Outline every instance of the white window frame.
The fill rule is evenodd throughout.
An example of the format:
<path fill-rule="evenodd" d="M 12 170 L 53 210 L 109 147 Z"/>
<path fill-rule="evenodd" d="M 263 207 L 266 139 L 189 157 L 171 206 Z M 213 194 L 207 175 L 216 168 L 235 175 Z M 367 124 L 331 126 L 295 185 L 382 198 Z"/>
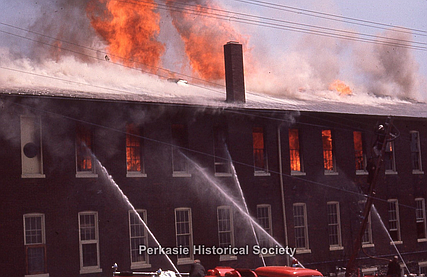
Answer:
<path fill-rule="evenodd" d="M 231 158 L 229 154 L 225 157 L 221 157 L 221 151 L 228 151 L 227 146 L 227 137 L 225 128 L 218 125 L 213 127 L 213 142 L 214 164 L 214 171 L 216 177 L 232 177 L 231 164 Z M 226 170 L 222 171 L 218 171 L 217 168 L 223 166 Z M 223 142 L 217 141 L 220 136 L 223 140 Z"/>
<path fill-rule="evenodd" d="M 135 214 L 134 210 L 128 210 L 129 235 L 130 251 L 131 269 L 148 268 L 152 266 L 149 262 L 149 256 L 146 251 L 140 255 L 144 255 L 144 261 L 133 261 L 133 257 L 132 252 L 135 251 L 139 254 L 139 244 L 136 249 L 132 247 L 132 239 L 141 239 L 146 247 L 148 247 L 148 234 L 144 224 L 140 222 L 137 224 L 132 224 L 131 217 L 134 216 L 139 220 L 139 219 Z M 143 209 L 137 209 L 136 211 L 138 212 L 142 220 L 146 223 L 147 221 L 147 210 Z M 137 228 L 142 228 L 142 235 L 133 235 L 132 232 L 134 225 Z"/>
<path fill-rule="evenodd" d="M 306 203 L 294 203 L 293 206 L 294 229 L 295 237 L 295 246 L 297 247 L 296 252 L 297 254 L 310 253 L 311 253 L 311 251 L 309 247 L 308 226 L 307 212 Z M 303 233 L 304 245 L 305 243 L 304 247 L 298 247 L 297 240 L 297 229 L 302 229 Z M 296 225 L 296 217 L 302 217 L 303 225 Z M 296 214 L 296 208 L 298 208 L 301 207 L 302 209 L 302 214 Z"/>
<path fill-rule="evenodd" d="M 416 222 L 417 224 L 420 223 L 424 225 L 424 238 L 417 238 L 417 241 L 420 242 L 426 242 L 427 240 L 427 235 L 426 212 L 425 199 L 423 198 L 417 198 L 415 199 L 416 205 Z"/>
<path fill-rule="evenodd" d="M 273 234 L 272 223 L 271 204 L 258 204 L 257 207 L 257 221 L 261 228 L 262 227 L 272 238 Z M 261 247 L 272 247 L 273 243 L 271 239 L 262 231 L 258 231 L 258 243 L 259 243 Z M 269 256 L 275 256 L 270 254 L 271 255 L 263 255 L 264 257 Z"/>
<path fill-rule="evenodd" d="M 398 237 L 396 241 L 390 242 L 390 244 L 402 244 L 401 235 L 400 221 L 399 208 L 398 200 L 396 199 L 389 199 L 387 200 L 388 204 L 388 225 L 389 223 L 388 230 L 390 234 L 393 230 L 397 232 L 397 237 Z M 390 226 L 391 224 L 395 225 L 393 224 L 394 222 L 396 226 L 395 228 L 391 228 Z M 393 210 L 389 209 L 393 207 Z"/>
<path fill-rule="evenodd" d="M 193 244 L 193 240 L 192 219 L 192 215 L 191 208 L 185 207 L 180 207 L 182 208 L 177 208 L 174 210 L 175 218 L 175 226 L 176 246 L 179 247 L 181 246 L 178 243 L 178 237 L 181 236 L 188 236 L 189 238 L 189 253 L 188 257 L 177 257 L 177 264 L 179 265 L 186 264 L 190 264 L 194 262 Z M 181 222 L 178 222 L 177 213 L 179 212 L 187 212 L 188 214 L 188 222 L 185 224 L 188 224 L 188 233 L 183 233 L 179 234 L 178 231 L 178 224 Z"/>
<path fill-rule="evenodd" d="M 28 274 L 28 268 L 26 268 L 26 276 L 48 277 L 50 273 L 47 273 L 46 248 L 46 240 L 45 219 L 45 215 L 41 213 L 29 213 L 23 215 L 24 240 L 24 244 L 26 251 L 25 259 L 27 260 L 28 258 L 27 253 L 27 249 L 33 247 L 43 247 L 44 249 L 44 256 L 43 260 L 44 264 L 44 268 L 45 272 L 43 273 Z M 41 241 L 33 243 L 34 242 L 28 242 L 27 239 L 27 231 L 31 231 L 27 225 L 26 222 L 27 217 L 28 218 L 40 218 L 41 228 L 41 238 L 40 236 Z M 28 263 L 26 260 L 26 264 Z"/>
<path fill-rule="evenodd" d="M 20 119 L 21 141 L 21 167 L 22 171 L 21 178 L 44 178 L 46 177 L 43 171 L 43 162 L 42 123 L 40 116 L 29 116 L 21 115 Z M 24 152 L 24 148 L 27 143 L 37 143 L 37 147 L 39 148 L 37 156 L 30 158 L 26 156 Z M 36 126 L 39 126 L 38 131 Z M 31 168 L 36 167 L 36 170 Z M 34 136 L 34 138 L 31 137 Z"/>
<path fill-rule="evenodd" d="M 100 261 L 99 238 L 99 231 L 98 212 L 94 211 L 84 211 L 78 213 L 79 238 L 79 242 L 80 264 L 80 274 L 98 273 L 103 271 L 100 267 Z M 82 240 L 81 235 L 82 227 L 81 220 L 81 216 L 87 216 L 85 215 L 93 216 L 94 218 L 95 238 L 90 240 Z M 83 263 L 83 245 L 85 244 L 96 244 L 97 254 L 97 265 L 93 266 L 84 266 Z"/>
<path fill-rule="evenodd" d="M 218 235 L 218 246 L 222 248 L 225 248 L 229 246 L 234 247 L 235 243 L 234 236 L 234 226 L 233 211 L 230 206 L 218 206 L 217 209 L 217 213 Z M 236 260 L 238 256 L 232 255 L 220 255 L 220 261 Z M 224 244 L 221 240 L 221 234 L 225 234 L 223 233 L 228 233 L 230 238 L 230 242 L 228 245 L 224 245 Z M 227 221 L 220 217 L 221 213 L 220 211 L 226 211 L 228 214 L 228 222 L 226 222 L 224 221 Z M 226 227 L 227 225 L 229 226 L 228 230 L 221 230 L 221 226 L 224 226 L 223 222 L 225 222 Z"/>
<path fill-rule="evenodd" d="M 410 131 L 410 135 L 411 139 L 410 144 L 411 142 L 411 164 L 412 162 L 412 155 L 413 153 L 417 153 L 417 157 L 419 166 L 420 167 L 416 169 L 412 168 L 412 173 L 415 174 L 424 174 L 422 164 L 421 148 L 420 141 L 420 136 L 419 131 L 412 130 L 414 131 Z M 413 134 L 417 134 L 417 138 L 416 142 L 418 150 L 418 152 L 413 152 L 412 149 L 412 142 Z"/>
<path fill-rule="evenodd" d="M 337 243 L 335 244 L 331 244 L 330 238 L 329 241 L 329 249 L 332 251 L 338 250 L 342 250 L 343 249 L 342 238 L 341 221 L 340 214 L 340 206 L 338 201 L 328 201 L 327 204 L 328 227 L 329 239 L 332 235 L 336 236 Z M 336 234 L 331 234 L 330 231 L 332 227 L 335 231 L 336 229 Z M 334 207 L 334 213 L 331 213 L 330 207 Z M 331 217 L 335 218 L 334 219 L 334 222 L 330 222 Z"/>
<path fill-rule="evenodd" d="M 370 211 L 368 215 L 368 219 L 364 234 L 361 239 L 362 239 L 361 242 L 363 248 L 374 247 L 373 239 L 372 226 L 372 212 Z M 358 202 L 360 207 L 361 207 L 361 213 L 363 213 L 364 208 L 366 204 L 366 200 L 363 200 Z M 368 238 L 368 240 L 367 241 L 363 241 L 363 239 L 366 234 Z"/>
<path fill-rule="evenodd" d="M 418 271 L 420 275 L 421 277 L 422 275 L 420 274 L 424 274 L 425 277 L 427 274 L 427 261 L 421 261 L 419 262 L 418 263 L 419 271 Z"/>

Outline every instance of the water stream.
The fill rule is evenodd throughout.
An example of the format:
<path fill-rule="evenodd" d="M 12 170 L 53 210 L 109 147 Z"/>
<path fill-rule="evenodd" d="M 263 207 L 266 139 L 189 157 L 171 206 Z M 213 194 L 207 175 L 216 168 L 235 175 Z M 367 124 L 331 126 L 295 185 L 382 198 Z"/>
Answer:
<path fill-rule="evenodd" d="M 390 242 L 394 247 L 396 251 L 408 273 L 410 273 L 410 272 L 405 262 L 402 257 L 400 252 L 397 247 L 389 232 L 382 219 L 375 206 L 375 205 L 372 204 L 372 206 L 371 210 L 375 216 L 376 216 L 380 223 L 383 229 L 387 235 L 390 241 Z"/>
<path fill-rule="evenodd" d="M 149 234 L 155 242 L 159 248 L 159 249 L 163 248 L 159 242 L 156 238 L 140 215 L 124 193 L 112 177 L 108 172 L 107 170 L 101 163 L 93 153 L 92 155 L 93 159 L 101 170 L 103 175 L 106 177 L 109 182 L 120 194 L 123 199 L 135 214 L 140 222 L 141 222 Z M 182 276 L 170 258 L 167 254 L 164 254 L 167 259 L 177 274 L 182 277 Z"/>

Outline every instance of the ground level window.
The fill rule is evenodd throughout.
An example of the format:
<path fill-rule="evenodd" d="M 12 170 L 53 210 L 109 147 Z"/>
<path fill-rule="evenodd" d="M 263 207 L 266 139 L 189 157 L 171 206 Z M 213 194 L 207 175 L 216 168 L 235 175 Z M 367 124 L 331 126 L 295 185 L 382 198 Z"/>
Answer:
<path fill-rule="evenodd" d="M 36 213 L 32 214 L 24 214 L 24 240 L 26 260 L 26 274 L 28 275 L 43 274 L 47 272 L 46 264 L 46 252 L 45 231 L 45 227 L 44 214 L 39 214 Z"/>
<path fill-rule="evenodd" d="M 80 265 L 80 274 L 87 273 L 101 272 L 100 264 L 99 249 L 99 241 L 98 218 L 98 212 L 80 212 L 78 217 L 79 221 L 79 231 Z"/>

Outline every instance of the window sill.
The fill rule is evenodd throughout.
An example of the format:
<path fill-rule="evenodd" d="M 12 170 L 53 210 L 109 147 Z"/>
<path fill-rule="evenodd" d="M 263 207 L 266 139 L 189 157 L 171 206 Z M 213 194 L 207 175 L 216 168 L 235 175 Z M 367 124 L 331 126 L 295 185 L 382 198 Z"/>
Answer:
<path fill-rule="evenodd" d="M 46 175 L 44 174 L 23 174 L 22 173 L 21 178 L 46 178 Z"/>
<path fill-rule="evenodd" d="M 237 256 L 231 255 L 220 255 L 220 261 L 232 261 L 237 260 Z"/>
<path fill-rule="evenodd" d="M 356 170 L 356 175 L 369 175 L 369 173 L 365 170 Z"/>
<path fill-rule="evenodd" d="M 329 249 L 331 251 L 337 251 L 342 250 L 345 248 L 342 246 L 330 246 Z"/>
<path fill-rule="evenodd" d="M 189 173 L 185 172 L 173 172 L 172 177 L 185 177 L 189 178 L 187 177 L 191 177 L 193 176 Z"/>
<path fill-rule="evenodd" d="M 146 173 L 138 172 L 127 172 L 126 177 L 132 178 L 136 178 L 147 177 L 147 174 Z"/>
<path fill-rule="evenodd" d="M 362 244 L 362 248 L 372 248 L 376 246 L 372 243 L 365 243 L 367 244 Z"/>
<path fill-rule="evenodd" d="M 151 264 L 147 263 L 139 262 L 141 263 L 136 262 L 134 263 L 132 263 L 130 268 L 133 269 L 138 269 L 151 268 Z"/>
<path fill-rule="evenodd" d="M 296 249 L 296 254 L 309 254 L 311 253 L 311 249 L 305 249 L 299 248 L 301 249 Z"/>
<path fill-rule="evenodd" d="M 98 267 L 86 267 L 88 268 L 84 268 L 80 269 L 80 274 L 87 274 L 94 273 L 98 273 L 102 272 L 102 269 Z"/>
<path fill-rule="evenodd" d="M 399 173 L 396 171 L 390 170 L 386 170 L 385 173 L 387 175 L 396 175 Z"/>
<path fill-rule="evenodd" d="M 418 170 L 412 170 L 412 174 L 416 175 L 420 175 L 424 174 L 424 171 Z"/>
<path fill-rule="evenodd" d="M 262 171 L 255 171 L 254 174 L 254 176 L 270 176 L 272 175 L 268 172 Z"/>
<path fill-rule="evenodd" d="M 306 176 L 306 172 L 298 171 L 291 171 L 291 176 Z"/>
<path fill-rule="evenodd" d="M 217 177 L 232 177 L 232 174 L 230 173 L 221 173 L 217 172 L 219 173 L 214 173 L 214 176 Z"/>
<path fill-rule="evenodd" d="M 399 245 L 403 244 L 403 241 L 394 241 L 390 242 L 390 245 Z"/>
<path fill-rule="evenodd" d="M 178 258 L 177 263 L 177 265 L 183 265 L 192 264 L 194 263 L 194 259 L 190 258 Z"/>
<path fill-rule="evenodd" d="M 49 273 L 42 273 L 40 274 L 35 274 L 27 275 L 23 275 L 26 277 L 49 277 Z"/>
<path fill-rule="evenodd" d="M 335 171 L 324 171 L 324 175 L 331 176 L 335 176 L 339 175 L 339 173 Z"/>
<path fill-rule="evenodd" d="M 91 172 L 77 172 L 76 174 L 76 178 L 98 178 L 98 174 Z"/>
<path fill-rule="evenodd" d="M 427 238 L 420 238 L 422 239 L 417 239 L 417 242 L 427 242 Z"/>

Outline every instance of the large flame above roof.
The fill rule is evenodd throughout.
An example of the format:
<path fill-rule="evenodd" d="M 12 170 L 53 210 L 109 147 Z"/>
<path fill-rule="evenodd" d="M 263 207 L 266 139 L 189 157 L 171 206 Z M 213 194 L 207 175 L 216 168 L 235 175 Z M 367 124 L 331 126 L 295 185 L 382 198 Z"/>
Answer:
<path fill-rule="evenodd" d="M 108 51 L 112 60 L 123 64 L 130 67 L 143 68 L 154 74 L 157 70 L 160 62 L 160 58 L 164 50 L 164 45 L 156 40 L 160 30 L 159 21 L 161 16 L 155 11 L 156 5 L 155 0 L 148 0 L 141 4 L 126 1 L 104 0 L 90 0 L 86 9 L 87 14 L 91 20 L 91 25 L 97 32 L 108 44 Z"/>

